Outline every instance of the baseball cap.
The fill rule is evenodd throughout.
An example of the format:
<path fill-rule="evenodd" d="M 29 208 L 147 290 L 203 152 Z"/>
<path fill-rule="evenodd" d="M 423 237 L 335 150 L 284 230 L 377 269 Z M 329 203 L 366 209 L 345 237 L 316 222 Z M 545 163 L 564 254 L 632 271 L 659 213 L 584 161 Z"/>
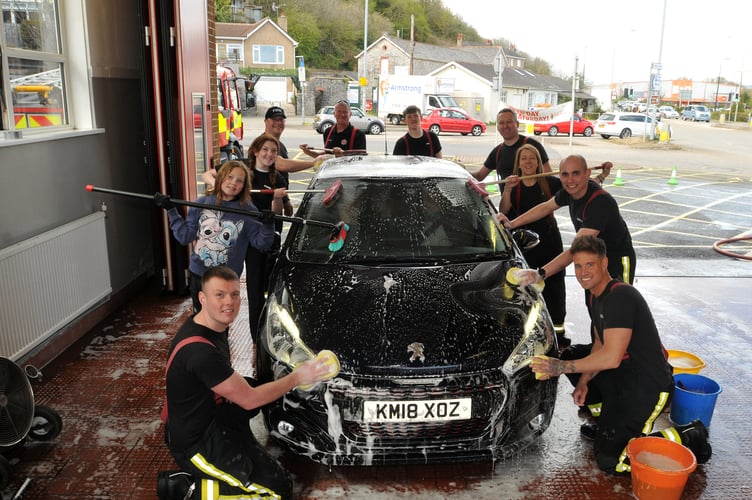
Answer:
<path fill-rule="evenodd" d="M 276 118 L 280 118 L 287 119 L 284 111 L 281 107 L 277 106 L 273 106 L 268 108 L 265 115 L 265 119 Z"/>

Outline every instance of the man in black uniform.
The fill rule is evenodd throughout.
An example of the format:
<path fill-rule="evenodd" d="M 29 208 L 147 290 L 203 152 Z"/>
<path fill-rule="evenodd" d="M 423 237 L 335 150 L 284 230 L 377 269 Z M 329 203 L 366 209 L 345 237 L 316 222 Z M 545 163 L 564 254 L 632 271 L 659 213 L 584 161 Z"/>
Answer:
<path fill-rule="evenodd" d="M 421 109 L 414 105 L 410 105 L 402 112 L 408 129 L 407 133 L 396 141 L 392 155 L 416 155 L 442 158 L 442 147 L 437 135 L 429 131 L 424 131 L 421 127 Z"/>
<path fill-rule="evenodd" d="M 277 399 L 297 386 L 312 384 L 325 378 L 330 369 L 320 361 L 309 361 L 301 364 L 286 377 L 254 387 L 254 380 L 245 378 L 232 369 L 227 330 L 240 311 L 240 290 L 238 275 L 224 265 L 207 269 L 202 278 L 202 290 L 198 293 L 203 309 L 184 323 L 171 343 L 166 372 L 165 438 L 171 453 L 182 473 L 159 473 L 158 488 L 159 498 L 171 498 L 179 489 L 182 499 L 194 480 L 201 483 L 201 491 L 230 495 L 266 495 L 270 498 L 292 498 L 292 482 L 289 475 L 274 458 L 265 451 L 250 431 L 249 422 L 261 406 Z"/>
<path fill-rule="evenodd" d="M 492 149 L 482 167 L 472 175 L 481 182 L 488 176 L 491 171 L 496 170 L 498 179 L 502 180 L 512 174 L 514 166 L 517 149 L 524 144 L 530 144 L 537 149 L 540 154 L 543 165 L 543 172 L 552 172 L 547 153 L 544 148 L 537 140 L 519 134 L 519 123 L 515 111 L 509 108 L 504 108 L 497 113 L 497 129 L 503 139 L 502 143 Z"/>
<path fill-rule="evenodd" d="M 635 288 L 609 275 L 605 243 L 591 234 L 575 237 L 570 249 L 573 256 L 576 278 L 585 291 L 585 298 L 591 321 L 592 348 L 575 358 L 559 359 L 537 356 L 531 361 L 531 368 L 539 379 L 566 374 L 575 374 L 569 378 L 575 387 L 572 396 L 576 405 L 600 408 L 597 424 L 585 424 L 580 429 L 584 436 L 594 440 L 595 459 L 599 467 L 606 472 L 623 473 L 630 471 L 624 450 L 630 438 L 651 434 L 656 419 L 669 403 L 674 391 L 672 372 L 651 312 L 645 300 Z M 700 463 L 706 462 L 712 454 L 706 427 L 698 420 L 689 424 L 664 430 L 652 434 L 677 441 L 691 449 Z"/>
<path fill-rule="evenodd" d="M 616 200 L 595 181 L 590 180 L 591 172 L 584 157 L 580 155 L 570 155 L 561 162 L 559 174 L 563 188 L 547 201 L 539 204 L 511 221 L 502 215 L 499 216 L 507 228 L 512 229 L 524 226 L 549 215 L 562 206 L 569 206 L 570 216 L 578 236 L 587 235 L 597 236 L 605 241 L 607 247 L 609 271 L 611 275 L 631 284 L 635 275 L 636 258 L 630 234 L 626 224 L 621 216 Z M 528 282 L 535 282 L 565 269 L 572 261 L 571 252 L 567 248 L 555 258 L 539 269 L 528 273 Z"/>
<path fill-rule="evenodd" d="M 324 148 L 331 151 L 337 157 L 342 156 L 344 151 L 357 150 L 366 150 L 366 138 L 364 132 L 356 128 L 349 122 L 352 115 L 349 102 L 345 100 L 340 100 L 335 104 L 334 111 L 334 115 L 336 123 L 323 134 L 324 144 Z M 306 144 L 301 144 L 300 146 L 303 152 L 313 157 L 317 157 L 324 153 L 320 151 L 314 151 Z"/>

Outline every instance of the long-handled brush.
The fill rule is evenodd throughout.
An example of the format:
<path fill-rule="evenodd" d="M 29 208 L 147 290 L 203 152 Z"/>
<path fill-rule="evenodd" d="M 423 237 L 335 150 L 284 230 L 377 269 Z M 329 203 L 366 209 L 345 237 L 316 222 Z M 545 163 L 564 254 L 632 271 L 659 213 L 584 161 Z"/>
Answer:
<path fill-rule="evenodd" d="M 259 218 L 263 215 L 261 212 L 246 210 L 230 207 L 212 205 L 178 199 L 173 199 L 160 193 L 156 193 L 152 195 L 115 190 L 86 185 L 86 190 L 90 192 L 99 192 L 137 198 L 150 200 L 157 204 L 166 201 L 174 205 L 186 206 L 230 213 Z M 294 224 L 308 225 L 330 229 L 329 250 L 334 252 L 339 250 L 343 247 L 349 227 L 347 224 L 342 221 L 335 223 L 274 214 L 273 219 Z"/>

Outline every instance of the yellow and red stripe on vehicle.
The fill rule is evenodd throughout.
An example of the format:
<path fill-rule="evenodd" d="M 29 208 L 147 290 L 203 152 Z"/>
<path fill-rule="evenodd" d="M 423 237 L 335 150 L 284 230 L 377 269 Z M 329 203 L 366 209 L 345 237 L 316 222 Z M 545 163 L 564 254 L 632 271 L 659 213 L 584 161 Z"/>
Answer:
<path fill-rule="evenodd" d="M 63 125 L 63 120 L 64 112 L 63 108 L 14 107 L 14 120 L 16 129 L 20 129 L 44 127 Z"/>

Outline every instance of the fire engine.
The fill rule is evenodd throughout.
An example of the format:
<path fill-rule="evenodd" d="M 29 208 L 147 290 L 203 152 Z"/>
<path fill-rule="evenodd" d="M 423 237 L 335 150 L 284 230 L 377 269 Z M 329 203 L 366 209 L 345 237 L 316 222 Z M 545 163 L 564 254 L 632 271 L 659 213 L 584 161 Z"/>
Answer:
<path fill-rule="evenodd" d="M 62 125 L 65 123 L 65 115 L 61 82 L 61 74 L 60 69 L 54 69 L 17 78 L 11 80 L 11 86 L 13 93 L 14 116 L 15 128 L 20 129 Z"/>
<path fill-rule="evenodd" d="M 218 132 L 220 152 L 220 163 L 228 160 L 243 158 L 243 148 L 240 142 L 243 137 L 242 105 L 241 93 L 245 94 L 245 80 L 238 77 L 232 69 L 221 65 L 217 65 L 218 105 Z"/>

